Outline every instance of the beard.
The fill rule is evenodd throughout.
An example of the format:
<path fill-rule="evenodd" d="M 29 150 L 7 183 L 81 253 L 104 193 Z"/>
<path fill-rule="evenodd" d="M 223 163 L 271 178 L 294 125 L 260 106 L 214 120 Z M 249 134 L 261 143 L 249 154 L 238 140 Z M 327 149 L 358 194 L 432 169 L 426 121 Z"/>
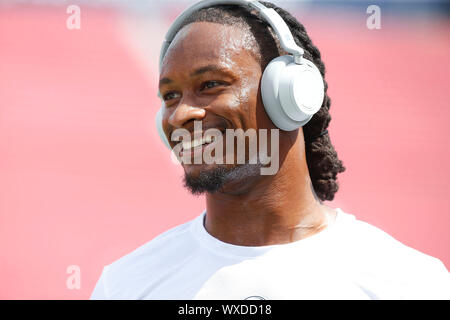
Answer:
<path fill-rule="evenodd" d="M 221 190 L 227 183 L 232 182 L 244 181 L 249 178 L 260 175 L 260 169 L 263 165 L 259 164 L 242 164 L 231 167 L 221 166 L 211 169 L 202 171 L 196 176 L 185 173 L 184 180 L 184 185 L 193 195 L 200 195 L 206 193 L 214 193 Z"/>

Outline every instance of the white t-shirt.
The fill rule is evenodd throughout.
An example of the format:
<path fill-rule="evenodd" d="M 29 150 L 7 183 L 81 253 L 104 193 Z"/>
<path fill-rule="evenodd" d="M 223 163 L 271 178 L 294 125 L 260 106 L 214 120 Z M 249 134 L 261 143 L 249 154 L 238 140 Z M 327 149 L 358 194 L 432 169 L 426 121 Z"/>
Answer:
<path fill-rule="evenodd" d="M 402 244 L 378 228 L 361 221 L 337 208 L 336 221 L 321 232 L 301 240 L 287 244 L 255 247 L 238 246 L 222 242 L 209 234 L 204 227 L 205 211 L 193 220 L 169 230 L 120 259 L 105 267 L 90 299 L 234 299 L 238 300 L 249 299 L 450 299 L 450 275 L 441 261 Z"/>

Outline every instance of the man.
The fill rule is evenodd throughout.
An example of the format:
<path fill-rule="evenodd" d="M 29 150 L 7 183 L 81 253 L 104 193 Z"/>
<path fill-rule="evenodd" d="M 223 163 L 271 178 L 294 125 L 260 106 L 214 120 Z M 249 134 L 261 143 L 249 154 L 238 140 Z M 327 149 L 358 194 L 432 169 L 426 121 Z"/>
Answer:
<path fill-rule="evenodd" d="M 91 298 L 98 299 L 371 299 L 450 298 L 450 281 L 448 272 L 440 261 L 403 245 L 382 231 L 357 219 L 352 215 L 325 205 L 321 201 L 333 199 L 338 187 L 336 176 L 345 169 L 331 143 L 326 130 L 330 120 L 330 101 L 324 84 L 325 95 L 321 107 L 305 125 L 295 130 L 278 130 L 266 112 L 262 97 L 261 80 L 264 70 L 272 59 L 285 54 L 278 38 L 267 22 L 254 10 L 244 6 L 222 4 L 200 9 L 185 19 L 162 58 L 159 93 L 164 102 L 161 125 L 172 149 L 181 146 L 186 187 L 196 194 L 206 193 L 206 210 L 194 220 L 169 230 L 126 256 L 105 267 Z M 244 144 L 246 155 L 244 163 L 237 163 L 239 149 L 217 148 L 217 141 L 230 142 L 231 138 L 224 133 L 229 129 L 246 131 L 251 130 L 270 133 L 265 141 L 270 141 L 271 159 L 278 163 L 275 174 L 261 174 L 261 169 L 268 166 L 260 160 L 251 163 L 250 141 Z M 304 28 L 292 15 L 268 2 L 260 2 L 278 13 L 288 26 L 296 43 L 305 50 L 304 57 L 312 62 L 323 76 L 325 71 L 318 49 L 313 45 Z M 178 129 L 194 135 L 196 122 L 201 122 L 203 133 L 212 128 L 219 130 L 218 141 L 204 138 L 179 145 L 173 138 Z M 233 162 L 196 163 L 192 161 L 195 155 L 211 149 L 212 144 L 222 160 L 231 153 Z M 274 140 L 278 148 L 273 149 Z"/>

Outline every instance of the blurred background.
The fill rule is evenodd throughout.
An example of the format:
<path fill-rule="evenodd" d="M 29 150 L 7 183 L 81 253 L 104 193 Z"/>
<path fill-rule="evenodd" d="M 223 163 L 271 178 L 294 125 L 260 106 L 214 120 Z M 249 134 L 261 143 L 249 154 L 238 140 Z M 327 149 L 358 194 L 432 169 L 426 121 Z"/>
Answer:
<path fill-rule="evenodd" d="M 194 218 L 204 210 L 204 198 L 191 196 L 182 186 L 182 169 L 171 162 L 169 152 L 160 141 L 154 125 L 154 116 L 160 105 L 157 95 L 158 57 L 164 34 L 175 17 L 195 1 L 92 1 L 0 1 L 0 299 L 88 299 L 103 267 L 170 228 Z M 301 21 L 320 50 L 327 69 L 332 119 L 329 130 L 332 141 L 347 170 L 338 176 L 340 188 L 334 201 L 328 203 L 380 228 L 408 246 L 438 258 L 450 268 L 450 131 L 449 126 L 450 16 L 449 3 L 442 1 L 348 1 L 274 1 L 280 6 L 290 11 Z M 381 11 L 380 29 L 369 29 L 366 22 L 372 14 L 365 12 L 370 5 L 378 5 Z M 81 285 L 79 289 L 67 286 L 71 266 L 79 266 Z M 67 11 L 72 4 L 80 9 L 80 28 L 71 29 L 73 11 Z"/>

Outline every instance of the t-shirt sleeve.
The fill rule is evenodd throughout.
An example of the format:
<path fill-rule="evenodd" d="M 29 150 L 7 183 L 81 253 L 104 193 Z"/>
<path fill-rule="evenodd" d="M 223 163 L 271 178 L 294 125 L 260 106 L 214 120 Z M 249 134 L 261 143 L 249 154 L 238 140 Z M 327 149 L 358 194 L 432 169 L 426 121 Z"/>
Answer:
<path fill-rule="evenodd" d="M 105 266 L 102 271 L 102 273 L 91 295 L 90 300 L 108 300 L 109 298 L 107 290 L 106 278 L 107 276 L 107 266 Z"/>
<path fill-rule="evenodd" d="M 434 286 L 433 294 L 430 296 L 434 299 L 441 299 L 450 300 L 450 275 L 448 271 L 442 261 L 436 258 L 432 258 L 434 259 L 434 269 L 429 273 L 432 273 L 430 277 Z"/>

